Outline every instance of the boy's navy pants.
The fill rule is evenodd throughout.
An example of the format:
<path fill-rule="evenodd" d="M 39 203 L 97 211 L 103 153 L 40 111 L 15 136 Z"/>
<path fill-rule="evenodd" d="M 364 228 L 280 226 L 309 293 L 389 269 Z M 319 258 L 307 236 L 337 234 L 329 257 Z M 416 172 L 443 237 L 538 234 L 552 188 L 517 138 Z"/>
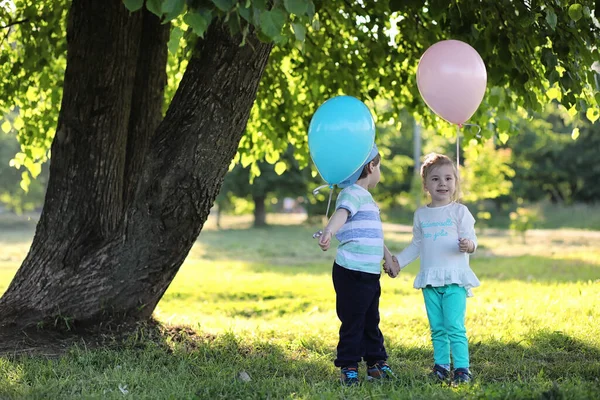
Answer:
<path fill-rule="evenodd" d="M 371 274 L 347 269 L 334 262 L 332 275 L 336 296 L 336 311 L 341 323 L 335 365 L 339 367 L 357 366 L 363 358 L 369 366 L 380 360 L 388 360 L 384 345 L 384 339 L 379 327 L 380 318 L 378 306 L 381 292 L 380 279 L 380 274 Z"/>

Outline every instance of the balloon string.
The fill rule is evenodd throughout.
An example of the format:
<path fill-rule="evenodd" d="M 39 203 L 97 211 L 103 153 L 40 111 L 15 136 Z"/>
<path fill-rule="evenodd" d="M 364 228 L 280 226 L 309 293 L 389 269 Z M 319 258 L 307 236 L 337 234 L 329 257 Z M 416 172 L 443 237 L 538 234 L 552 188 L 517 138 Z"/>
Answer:
<path fill-rule="evenodd" d="M 458 124 L 456 128 L 456 151 L 457 169 L 457 173 L 460 177 L 460 152 L 459 137 L 460 129 L 462 126 L 462 124 Z"/>
<path fill-rule="evenodd" d="M 329 200 L 328 201 L 326 212 L 326 218 L 328 221 L 328 217 L 330 206 L 330 204 L 332 199 L 332 195 L 334 190 L 333 191 L 333 186 L 330 186 Z"/>
<path fill-rule="evenodd" d="M 460 133 L 460 129 L 464 126 L 475 126 L 479 129 L 475 135 L 476 137 L 481 138 L 481 128 L 479 125 L 475 124 L 457 124 L 456 129 L 456 149 L 457 171 L 459 176 L 460 174 L 460 137 L 459 139 Z"/>
<path fill-rule="evenodd" d="M 313 190 L 313 195 L 316 196 L 322 188 L 329 187 L 330 190 L 326 213 L 326 218 L 328 221 L 328 216 L 333 193 L 334 189 L 334 185 L 329 185 L 325 184 L 327 185 L 322 185 Z M 318 238 L 323 235 L 323 230 L 319 230 L 312 235 L 313 238 Z"/>

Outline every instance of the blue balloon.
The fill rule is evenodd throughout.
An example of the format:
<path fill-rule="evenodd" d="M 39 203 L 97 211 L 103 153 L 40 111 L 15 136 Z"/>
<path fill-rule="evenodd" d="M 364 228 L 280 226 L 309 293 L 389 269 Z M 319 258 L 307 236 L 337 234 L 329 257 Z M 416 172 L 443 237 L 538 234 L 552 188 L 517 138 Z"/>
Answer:
<path fill-rule="evenodd" d="M 351 96 L 338 96 L 328 100 L 319 107 L 313 116 L 308 129 L 308 143 L 311 157 L 323 179 L 330 185 L 336 185 L 350 177 L 363 166 L 370 154 L 374 144 L 375 134 L 375 124 L 369 108 L 361 101 Z"/>

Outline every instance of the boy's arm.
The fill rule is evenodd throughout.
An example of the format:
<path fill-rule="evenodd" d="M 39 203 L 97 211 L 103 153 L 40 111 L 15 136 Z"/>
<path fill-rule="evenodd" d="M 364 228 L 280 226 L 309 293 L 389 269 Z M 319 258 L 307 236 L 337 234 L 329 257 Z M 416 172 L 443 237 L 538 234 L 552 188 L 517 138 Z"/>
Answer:
<path fill-rule="evenodd" d="M 348 218 L 349 211 L 343 208 L 338 208 L 332 216 L 329 221 L 323 232 L 319 240 L 319 245 L 323 251 L 327 251 L 331 244 L 331 239 L 340 228 L 344 225 Z"/>

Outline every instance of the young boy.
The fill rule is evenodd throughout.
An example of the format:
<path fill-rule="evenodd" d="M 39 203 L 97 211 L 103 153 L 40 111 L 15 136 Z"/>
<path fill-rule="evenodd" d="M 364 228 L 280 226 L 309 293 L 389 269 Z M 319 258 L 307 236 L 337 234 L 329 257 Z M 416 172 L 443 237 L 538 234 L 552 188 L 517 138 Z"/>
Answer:
<path fill-rule="evenodd" d="M 341 382 L 345 385 L 358 384 L 358 364 L 363 358 L 367 364 L 367 380 L 395 377 L 386 361 L 387 355 L 384 345 L 384 339 L 379 327 L 380 316 L 378 308 L 381 289 L 380 283 L 381 263 L 385 253 L 386 265 L 393 266 L 392 255 L 384 244 L 382 226 L 378 208 L 368 190 L 376 186 L 380 179 L 380 157 L 375 144 L 366 163 L 352 177 L 338 185 L 344 188 L 338 197 L 335 211 L 320 237 L 319 245 L 323 251 L 329 250 L 333 235 L 340 241 L 333 267 L 333 282 L 336 295 L 336 310 L 341 323 L 335 365 L 341 368 Z M 391 276 L 396 276 L 397 271 L 386 271 Z"/>

